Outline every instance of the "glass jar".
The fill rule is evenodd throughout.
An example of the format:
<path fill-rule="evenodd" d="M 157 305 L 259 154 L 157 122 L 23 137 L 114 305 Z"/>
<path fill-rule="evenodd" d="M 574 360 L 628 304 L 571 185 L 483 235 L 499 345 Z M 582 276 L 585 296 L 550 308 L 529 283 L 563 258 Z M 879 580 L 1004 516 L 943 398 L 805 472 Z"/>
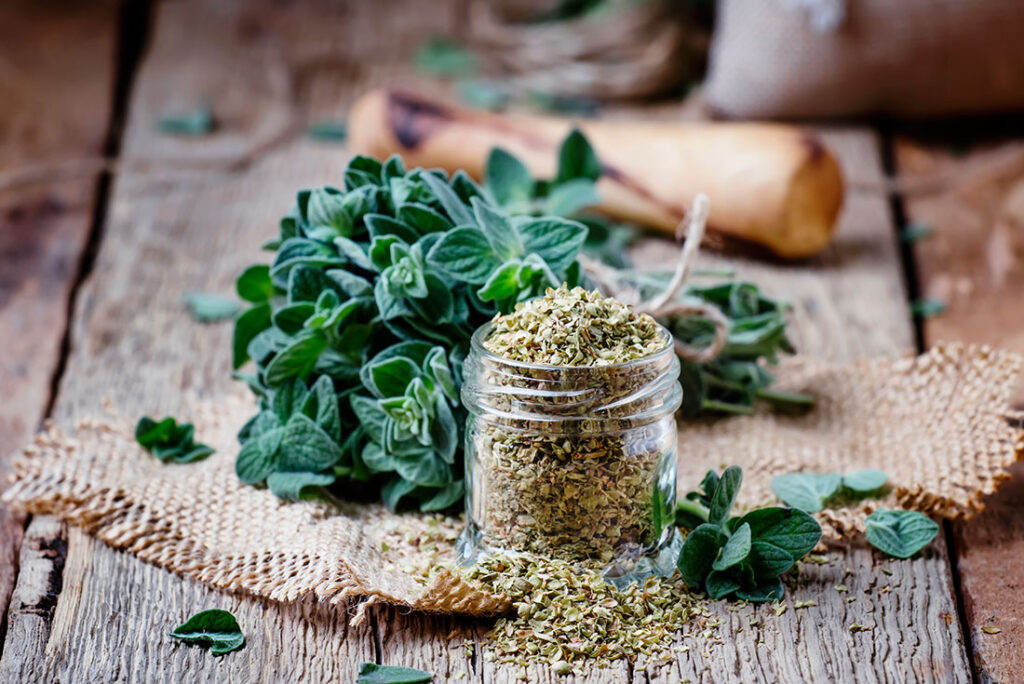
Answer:
<path fill-rule="evenodd" d="M 624 363 L 600 366 L 554 366 L 526 363 L 500 357 L 483 347 L 492 325 L 486 324 L 475 332 L 463 372 L 462 401 L 468 412 L 466 439 L 467 527 L 458 544 L 463 564 L 472 564 L 482 554 L 530 552 L 583 563 L 603 569 L 607 577 L 627 582 L 653 574 L 669 575 L 673 572 L 681 541 L 675 523 L 677 429 L 674 414 L 681 402 L 679 366 L 668 331 L 661 329 L 666 345 L 654 354 Z"/>

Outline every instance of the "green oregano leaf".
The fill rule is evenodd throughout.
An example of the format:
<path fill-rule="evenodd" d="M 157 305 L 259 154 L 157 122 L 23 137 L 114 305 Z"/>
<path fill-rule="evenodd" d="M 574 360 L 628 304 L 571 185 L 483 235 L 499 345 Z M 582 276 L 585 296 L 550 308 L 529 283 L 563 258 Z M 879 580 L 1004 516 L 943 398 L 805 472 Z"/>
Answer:
<path fill-rule="evenodd" d="M 194 426 L 190 423 L 183 423 L 179 425 L 173 417 L 166 417 L 159 421 L 144 415 L 138 422 L 135 429 L 135 438 L 140 445 L 163 463 L 189 463 L 201 460 L 214 453 L 213 447 L 194 441 Z"/>
<path fill-rule="evenodd" d="M 728 517 L 742 482 L 742 469 L 738 466 L 731 466 L 723 472 L 711 497 L 709 509 L 709 523 L 716 525 L 724 525 Z"/>
<path fill-rule="evenodd" d="M 563 183 L 576 179 L 586 179 L 594 182 L 601 176 L 601 164 L 590 144 L 578 129 L 573 129 L 562 144 L 560 149 L 556 182 Z"/>
<path fill-rule="evenodd" d="M 446 77 L 457 77 L 470 75 L 476 71 L 477 65 L 477 59 L 475 55 L 463 46 L 450 38 L 439 36 L 434 36 L 425 40 L 417 49 L 414 56 L 414 65 L 420 71 L 431 76 Z"/>
<path fill-rule="evenodd" d="M 208 609 L 195 614 L 184 623 L 173 630 L 170 635 L 187 643 L 198 645 L 204 648 L 209 648 L 214 655 L 222 655 L 241 648 L 244 644 L 244 636 L 234 616 L 227 611 L 219 609 Z"/>
<path fill-rule="evenodd" d="M 241 310 L 241 304 L 234 298 L 214 293 L 206 293 L 195 292 L 185 294 L 184 299 L 193 318 L 202 323 L 217 322 L 233 318 Z"/>
<path fill-rule="evenodd" d="M 431 681 L 433 677 L 431 673 L 414 668 L 375 664 L 367 662 L 362 662 L 359 668 L 357 684 L 420 684 Z"/>
<path fill-rule="evenodd" d="M 243 300 L 253 303 L 260 303 L 269 301 L 274 294 L 274 289 L 270 274 L 269 265 L 261 264 L 251 266 L 244 270 L 236 281 L 236 289 L 238 294 Z"/>
<path fill-rule="evenodd" d="M 187 137 L 198 137 L 206 135 L 213 131 L 215 127 L 215 121 L 211 104 L 207 101 L 202 101 L 190 112 L 178 114 L 169 114 L 161 117 L 158 123 L 160 130 L 166 133 Z"/>
<path fill-rule="evenodd" d="M 874 492 L 884 487 L 888 480 L 888 476 L 883 471 L 872 469 L 866 469 L 848 473 L 842 477 L 842 483 L 844 487 L 858 494 L 864 494 Z"/>
<path fill-rule="evenodd" d="M 347 139 L 348 131 L 346 122 L 325 120 L 310 125 L 306 130 L 306 136 L 313 140 L 326 142 L 339 143 L 343 142 Z"/>
<path fill-rule="evenodd" d="M 726 570 L 746 560 L 751 552 L 751 529 L 749 523 L 744 523 L 735 530 L 721 549 L 719 556 L 712 564 L 713 569 L 719 571 Z"/>
<path fill-rule="evenodd" d="M 773 491 L 780 500 L 789 505 L 811 513 L 821 511 L 824 507 L 825 501 L 836 494 L 842 484 L 842 477 L 836 473 L 817 474 L 813 473 L 789 473 L 776 476 L 772 479 L 771 486 Z"/>
<path fill-rule="evenodd" d="M 486 165 L 485 181 L 498 203 L 502 206 L 507 206 L 530 201 L 533 190 L 533 179 L 528 169 L 520 160 L 501 148 L 493 148 L 490 153 Z"/>
<path fill-rule="evenodd" d="M 937 536 L 940 526 L 921 512 L 913 511 L 879 509 L 865 519 L 867 540 L 874 546 L 888 555 L 898 558 L 908 558 L 929 544 Z"/>

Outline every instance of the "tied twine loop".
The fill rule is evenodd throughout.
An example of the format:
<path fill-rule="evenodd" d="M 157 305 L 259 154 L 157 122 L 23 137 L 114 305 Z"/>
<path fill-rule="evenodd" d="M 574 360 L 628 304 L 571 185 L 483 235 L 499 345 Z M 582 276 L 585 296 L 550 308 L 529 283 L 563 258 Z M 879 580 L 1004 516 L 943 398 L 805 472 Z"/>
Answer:
<path fill-rule="evenodd" d="M 618 271 L 593 259 L 580 257 L 584 268 L 599 287 L 625 303 L 632 305 L 636 311 L 649 314 L 656 318 L 671 316 L 698 316 L 711 322 L 714 327 L 714 338 L 708 345 L 701 347 L 690 345 L 674 338 L 674 344 L 677 355 L 685 360 L 697 363 L 704 363 L 716 358 L 726 343 L 729 330 L 729 319 L 716 307 L 707 303 L 678 301 L 676 297 L 683 286 L 698 252 L 705 232 L 710 206 L 709 198 L 702 193 L 696 196 L 690 208 L 679 225 L 677 233 L 686 235 L 672 278 L 662 292 L 647 300 L 641 300 L 638 291 L 631 286 L 624 284 Z"/>

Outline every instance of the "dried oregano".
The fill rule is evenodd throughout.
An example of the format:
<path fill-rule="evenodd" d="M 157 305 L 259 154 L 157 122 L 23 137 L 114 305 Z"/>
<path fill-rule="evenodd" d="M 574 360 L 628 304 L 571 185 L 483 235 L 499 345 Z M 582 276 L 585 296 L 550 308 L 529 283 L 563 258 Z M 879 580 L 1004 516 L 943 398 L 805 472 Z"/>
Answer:
<path fill-rule="evenodd" d="M 513 313 L 495 318 L 482 346 L 494 356 L 470 360 L 466 380 L 473 414 L 470 514 L 481 544 L 485 549 L 527 551 L 602 565 L 635 562 L 672 538 L 668 512 L 674 504 L 675 425 L 672 413 L 678 405 L 677 363 L 666 332 L 651 317 L 635 313 L 620 302 L 583 289 L 549 289 L 545 296 L 517 306 Z"/>
<path fill-rule="evenodd" d="M 570 562 L 525 553 L 490 557 L 463 571 L 466 579 L 492 593 L 508 595 L 512 602 L 516 616 L 500 619 L 491 631 L 484 655 L 485 660 L 523 665 L 532 662 L 548 663 L 558 674 L 567 674 L 585 662 L 587 666 L 625 659 L 632 662 L 642 655 L 654 659 L 668 652 L 677 632 L 695 619 L 711 628 L 706 602 L 687 591 L 679 575 L 668 578 L 655 577 L 620 588 L 604 580 L 600 573 Z"/>
<path fill-rule="evenodd" d="M 635 313 L 626 305 L 614 299 L 580 287 L 569 289 L 563 286 L 557 289 L 547 289 L 545 296 L 517 305 L 512 314 L 496 316 L 484 345 L 490 351 L 504 358 L 529 363 L 556 366 L 598 366 L 624 363 L 647 356 L 666 347 L 668 342 L 662 329 L 650 315 Z"/>

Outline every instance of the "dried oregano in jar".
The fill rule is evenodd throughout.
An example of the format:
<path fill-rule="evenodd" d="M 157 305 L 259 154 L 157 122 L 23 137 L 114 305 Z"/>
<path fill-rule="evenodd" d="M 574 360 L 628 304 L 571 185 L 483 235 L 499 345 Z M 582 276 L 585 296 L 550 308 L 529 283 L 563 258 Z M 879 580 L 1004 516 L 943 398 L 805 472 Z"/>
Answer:
<path fill-rule="evenodd" d="M 476 332 L 464 367 L 463 402 L 469 413 L 466 450 L 468 527 L 459 545 L 465 562 L 500 552 L 531 552 L 602 568 L 608 576 L 630 578 L 671 572 L 678 536 L 672 523 L 676 478 L 676 429 L 674 414 L 680 403 L 679 368 L 669 333 L 647 314 L 636 314 L 621 302 L 581 288 L 562 288 L 517 306 L 511 314 L 499 316 Z"/>

